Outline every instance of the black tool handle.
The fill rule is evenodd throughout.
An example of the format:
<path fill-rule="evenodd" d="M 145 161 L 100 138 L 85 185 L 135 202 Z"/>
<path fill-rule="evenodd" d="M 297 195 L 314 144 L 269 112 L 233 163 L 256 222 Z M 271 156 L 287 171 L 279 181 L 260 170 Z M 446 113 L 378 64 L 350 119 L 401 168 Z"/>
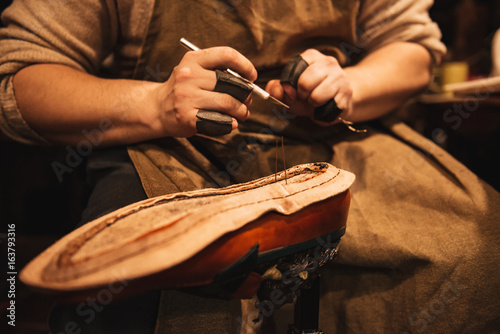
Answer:
<path fill-rule="evenodd" d="M 290 84 L 293 88 L 297 89 L 297 83 L 300 76 L 309 65 L 300 55 L 298 55 L 291 58 L 289 62 L 285 65 L 280 78 L 281 83 L 286 83 Z M 327 122 L 333 122 L 341 114 L 343 110 L 338 107 L 334 99 L 332 98 L 325 104 L 315 109 L 314 115 L 314 119 L 318 121 Z"/>

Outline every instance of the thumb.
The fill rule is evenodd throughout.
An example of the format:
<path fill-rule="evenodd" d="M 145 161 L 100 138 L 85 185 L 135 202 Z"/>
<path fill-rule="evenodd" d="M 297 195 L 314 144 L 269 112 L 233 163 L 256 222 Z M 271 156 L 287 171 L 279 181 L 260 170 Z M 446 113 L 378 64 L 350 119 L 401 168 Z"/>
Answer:
<path fill-rule="evenodd" d="M 270 80 L 267 84 L 265 90 L 270 93 L 270 95 L 274 97 L 279 100 L 283 100 L 284 96 L 284 92 L 279 80 Z"/>
<path fill-rule="evenodd" d="M 291 85 L 287 84 L 283 84 L 278 80 L 270 80 L 266 86 L 266 91 L 270 93 L 274 97 L 290 105 L 295 102 L 296 96 L 296 91 Z"/>
<path fill-rule="evenodd" d="M 283 92 L 285 103 L 289 105 L 293 105 L 295 103 L 296 99 L 297 92 L 296 91 L 290 84 L 286 83 L 284 83 L 283 85 L 282 83 Z"/>

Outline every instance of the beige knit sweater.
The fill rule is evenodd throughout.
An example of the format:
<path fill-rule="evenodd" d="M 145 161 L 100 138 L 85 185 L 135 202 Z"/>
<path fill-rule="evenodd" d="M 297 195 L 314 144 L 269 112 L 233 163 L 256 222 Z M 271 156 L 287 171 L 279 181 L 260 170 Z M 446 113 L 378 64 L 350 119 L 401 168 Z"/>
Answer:
<path fill-rule="evenodd" d="M 58 1 L 16 0 L 2 13 L 2 20 L 6 28 L 0 29 L 0 130 L 11 139 L 28 144 L 42 144 L 47 142 L 28 126 L 17 107 L 12 80 L 13 76 L 21 69 L 32 64 L 43 63 L 52 63 L 63 64 L 99 76 L 104 66 L 117 77 L 130 79 L 140 55 L 154 7 L 154 0 L 68 0 Z M 432 22 L 428 14 L 428 10 L 433 0 L 388 0 L 363 0 L 358 12 L 349 15 L 356 15 L 358 23 L 356 27 L 358 42 L 357 46 L 369 52 L 389 43 L 397 41 L 407 41 L 419 43 L 428 49 L 435 61 L 439 62 L 446 51 L 445 47 L 440 41 L 440 31 L 436 24 Z"/>

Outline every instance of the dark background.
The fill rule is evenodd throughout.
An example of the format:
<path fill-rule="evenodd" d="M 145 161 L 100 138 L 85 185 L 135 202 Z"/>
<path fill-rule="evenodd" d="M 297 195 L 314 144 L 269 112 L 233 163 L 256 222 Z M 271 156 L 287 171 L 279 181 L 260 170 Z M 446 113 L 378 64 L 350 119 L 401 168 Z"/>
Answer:
<path fill-rule="evenodd" d="M 33 147 L 10 142 L 0 135 L 0 211 L 1 233 L 6 233 L 8 224 L 16 224 L 16 265 L 18 271 L 32 258 L 56 240 L 73 229 L 79 221 L 81 212 L 85 206 L 89 191 L 85 179 L 85 162 L 80 163 L 71 173 L 64 173 L 62 183 L 58 179 L 52 165 L 55 161 L 64 164 L 68 152 L 66 147 Z M 432 130 L 438 128 L 444 129 L 446 136 L 438 144 L 447 150 L 482 178 L 500 190 L 498 154 L 500 154 L 500 106 L 483 101 L 480 108 L 456 131 L 443 121 L 442 114 L 450 105 L 423 106 L 417 103 L 410 108 L 412 112 L 404 113 L 405 120 L 418 131 L 432 139 Z M 432 17 L 439 25 L 443 34 L 442 40 L 448 46 L 449 51 L 446 61 L 457 60 L 465 61 L 469 64 L 471 77 L 480 77 L 489 75 L 491 64 L 491 41 L 494 33 L 500 26 L 500 1 L 465 0 L 461 1 L 437 0 L 430 13 Z M 16 306 L 17 317 L 15 333 L 48 333 L 45 320 L 52 301 L 46 297 L 34 294 L 17 281 Z M 0 331 L 7 321 L 4 312 L 7 306 L 5 278 L 0 284 L 0 310 L 1 318 Z M 2 235 L 1 264 L 6 260 L 5 240 Z M 1 12 L 7 6 L 0 5 Z M 2 265 L 2 273 L 7 265 Z"/>

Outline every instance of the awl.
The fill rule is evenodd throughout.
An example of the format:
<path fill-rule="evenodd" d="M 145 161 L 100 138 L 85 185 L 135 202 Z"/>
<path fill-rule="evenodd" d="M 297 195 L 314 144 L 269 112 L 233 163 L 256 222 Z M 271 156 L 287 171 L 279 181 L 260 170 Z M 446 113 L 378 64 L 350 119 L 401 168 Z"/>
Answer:
<path fill-rule="evenodd" d="M 265 100 L 269 100 L 275 104 L 279 105 L 288 109 L 290 107 L 272 96 L 262 88 L 243 77 L 236 72 L 230 69 L 225 70 L 231 74 L 243 80 L 252 86 L 252 92 L 260 97 Z M 184 38 L 180 38 L 180 42 L 183 46 L 192 51 L 198 51 L 199 48 Z"/>

